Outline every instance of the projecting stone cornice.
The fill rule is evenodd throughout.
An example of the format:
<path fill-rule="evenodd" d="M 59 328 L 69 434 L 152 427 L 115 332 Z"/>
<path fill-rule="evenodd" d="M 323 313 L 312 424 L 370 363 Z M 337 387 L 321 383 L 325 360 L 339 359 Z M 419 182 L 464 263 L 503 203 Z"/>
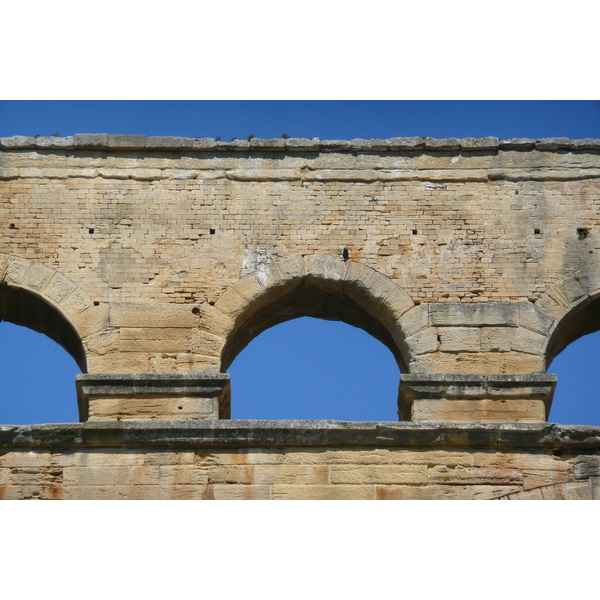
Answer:
<path fill-rule="evenodd" d="M 295 420 L 279 421 L 247 420 L 206 420 L 198 421 L 116 421 L 18 426 L 0 425 L 0 448 L 28 450 L 102 448 L 153 448 L 170 449 L 213 448 L 337 447 L 456 448 L 518 449 L 535 448 L 556 451 L 574 452 L 589 449 L 596 450 L 600 445 L 600 427 L 512 423 L 499 424 L 463 423 L 355 422 L 324 420 L 311 421 Z"/>
<path fill-rule="evenodd" d="M 197 152 L 210 151 L 265 151 L 290 152 L 325 151 L 344 152 L 371 151 L 375 152 L 398 151 L 468 151 L 528 150 L 553 151 L 576 150 L 600 150 L 600 139 L 572 139 L 561 137 L 536 139 L 524 138 L 515 138 L 504 140 L 495 137 L 473 138 L 451 138 L 441 139 L 426 137 L 400 137 L 385 139 L 322 140 L 315 138 L 236 139 L 229 141 L 217 141 L 212 138 L 193 138 L 132 135 L 78 134 L 66 137 L 41 137 L 17 136 L 0 138 L 0 149 L 12 150 L 17 149 L 54 149 L 141 150 L 163 152 L 193 151 Z"/>

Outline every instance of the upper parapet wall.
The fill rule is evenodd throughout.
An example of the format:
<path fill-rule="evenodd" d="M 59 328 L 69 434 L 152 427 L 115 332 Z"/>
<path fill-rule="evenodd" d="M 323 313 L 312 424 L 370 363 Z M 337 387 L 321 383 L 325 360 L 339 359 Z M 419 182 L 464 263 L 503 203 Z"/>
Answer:
<path fill-rule="evenodd" d="M 289 138 L 261 139 L 253 138 L 249 140 L 216 141 L 212 138 L 157 137 L 138 135 L 76 134 L 68 137 L 37 137 L 17 136 L 0 138 L 0 149 L 83 149 L 173 151 L 246 151 L 250 150 L 267 151 L 344 151 L 348 152 L 361 151 L 455 151 L 459 150 L 472 151 L 487 151 L 515 149 L 533 149 L 546 151 L 559 150 L 600 150 L 600 139 L 584 139 L 574 140 L 563 137 L 537 139 L 519 138 L 500 140 L 496 137 L 474 138 L 451 138 L 441 139 L 426 137 L 400 137 L 385 139 L 321 140 L 317 138 Z"/>

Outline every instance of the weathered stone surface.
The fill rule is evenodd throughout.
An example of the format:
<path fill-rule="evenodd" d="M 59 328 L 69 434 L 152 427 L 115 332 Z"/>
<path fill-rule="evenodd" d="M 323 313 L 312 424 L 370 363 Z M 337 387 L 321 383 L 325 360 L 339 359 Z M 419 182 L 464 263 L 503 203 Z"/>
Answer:
<path fill-rule="evenodd" d="M 0 465 L 0 495 L 7 497 L 143 497 L 148 494 L 166 498 L 335 497 L 522 497 L 557 498 L 595 494 L 596 434 L 544 425 L 555 382 L 542 376 L 547 364 L 566 344 L 591 327 L 600 291 L 598 194 L 599 140 L 538 139 L 534 140 L 395 138 L 387 140 L 249 139 L 226 142 L 205 139 L 79 134 L 69 138 L 17 136 L 0 140 L 0 318 L 23 323 L 51 335 L 71 353 L 89 376 L 118 374 L 148 379 L 146 387 L 98 385 L 83 407 L 96 419 L 124 419 L 130 427 L 77 429 L 0 430 L 7 447 L 18 452 L 52 452 L 52 463 Z M 408 424 L 270 426 L 257 422 L 191 430 L 180 424 L 228 417 L 228 385 L 207 395 L 189 394 L 145 375 L 218 375 L 258 332 L 278 321 L 305 315 L 344 319 L 369 331 L 389 346 L 407 376 L 449 376 L 443 383 L 422 380 L 400 404 L 403 416 L 438 423 Z M 106 458 L 115 468 L 130 467 L 129 479 L 70 480 L 65 489 L 62 468 L 87 468 L 83 454 L 108 444 Z M 169 471 L 165 488 L 159 483 L 163 466 L 192 465 L 195 470 Z M 137 470 L 146 463 L 132 460 L 130 452 L 151 455 L 151 470 Z M 506 471 L 521 474 L 517 483 L 488 475 Z M 501 449 L 501 460 L 481 457 L 491 449 Z M 493 428 L 472 429 L 468 422 L 494 423 Z M 532 429 L 504 428 L 510 422 L 531 424 Z M 435 478 L 450 473 L 452 483 L 435 483 Z M 72 435 L 70 454 L 58 457 Z M 144 429 L 137 418 L 159 427 Z"/>

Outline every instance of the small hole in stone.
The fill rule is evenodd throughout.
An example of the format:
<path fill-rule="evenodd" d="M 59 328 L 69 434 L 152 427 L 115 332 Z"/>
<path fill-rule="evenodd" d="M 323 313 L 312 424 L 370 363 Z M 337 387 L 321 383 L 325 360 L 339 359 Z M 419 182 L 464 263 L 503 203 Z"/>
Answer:
<path fill-rule="evenodd" d="M 181 406 L 180 404 L 178 407 L 179 410 L 182 410 L 183 408 L 182 404 Z"/>
<path fill-rule="evenodd" d="M 9 226 L 9 229 L 17 229 L 15 224 L 13 223 L 12 222 Z"/>
<path fill-rule="evenodd" d="M 412 230 L 412 235 L 417 235 L 417 230 L 415 229 Z"/>
<path fill-rule="evenodd" d="M 216 305 L 215 304 L 215 302 L 213 301 L 209 301 L 209 305 L 212 306 Z"/>
<path fill-rule="evenodd" d="M 534 235 L 541 235 L 541 230 L 538 228 L 534 228 Z"/>
<path fill-rule="evenodd" d="M 95 301 L 93 302 L 94 306 L 99 306 L 100 302 L 99 301 Z"/>
<path fill-rule="evenodd" d="M 342 257 L 345 263 L 349 258 L 349 252 L 347 248 L 344 248 L 342 252 Z"/>
<path fill-rule="evenodd" d="M 196 315 L 198 315 L 200 313 L 200 309 L 197 307 L 193 307 L 192 309 L 192 313 Z"/>
<path fill-rule="evenodd" d="M 517 189 L 515 192 L 515 195 L 518 195 L 519 193 L 519 192 Z"/>
<path fill-rule="evenodd" d="M 211 235 L 216 233 L 216 230 L 211 228 L 209 231 Z"/>
<path fill-rule="evenodd" d="M 94 234 L 94 231 L 96 231 L 92 228 L 91 228 L 87 231 L 89 231 L 89 234 Z"/>

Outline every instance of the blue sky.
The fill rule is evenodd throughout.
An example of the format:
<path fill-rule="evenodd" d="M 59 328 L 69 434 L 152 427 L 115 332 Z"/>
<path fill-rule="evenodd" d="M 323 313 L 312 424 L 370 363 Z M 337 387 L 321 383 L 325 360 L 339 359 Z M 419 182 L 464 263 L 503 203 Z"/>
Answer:
<path fill-rule="evenodd" d="M 279 137 L 285 133 L 293 137 L 317 137 L 324 139 L 381 138 L 404 136 L 459 137 L 541 137 L 600 138 L 600 102 L 522 101 L 511 102 L 497 101 L 183 101 L 84 101 L 80 102 L 20 101 L 0 101 L 0 136 L 99 133 L 170 135 L 190 137 Z M 306 318 L 284 323 L 263 333 L 240 354 L 232 366 L 232 416 L 236 418 L 327 418 L 353 420 L 395 420 L 399 373 L 390 351 L 363 331 L 343 324 Z M 73 360 L 50 339 L 17 326 L 0 323 L 0 423 L 27 423 L 77 420 L 74 379 L 77 368 Z M 556 422 L 600 425 L 600 370 L 595 367 L 600 350 L 600 333 L 580 339 L 556 358 L 549 371 L 560 376 L 551 419 Z"/>

